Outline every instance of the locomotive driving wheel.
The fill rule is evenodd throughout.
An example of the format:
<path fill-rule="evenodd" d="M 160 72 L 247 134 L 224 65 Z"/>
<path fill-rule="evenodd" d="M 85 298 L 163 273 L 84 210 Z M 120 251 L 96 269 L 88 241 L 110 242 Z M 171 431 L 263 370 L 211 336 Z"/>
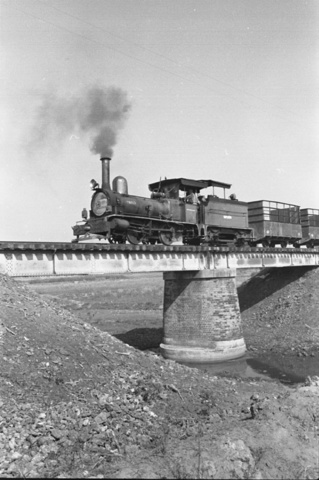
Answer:
<path fill-rule="evenodd" d="M 161 243 L 168 246 L 171 245 L 173 236 L 171 232 L 159 232 L 159 239 L 160 243 Z"/>
<path fill-rule="evenodd" d="M 127 239 L 130 244 L 135 245 L 139 244 L 140 240 L 140 234 L 136 232 L 132 231 L 128 231 L 127 235 Z"/>

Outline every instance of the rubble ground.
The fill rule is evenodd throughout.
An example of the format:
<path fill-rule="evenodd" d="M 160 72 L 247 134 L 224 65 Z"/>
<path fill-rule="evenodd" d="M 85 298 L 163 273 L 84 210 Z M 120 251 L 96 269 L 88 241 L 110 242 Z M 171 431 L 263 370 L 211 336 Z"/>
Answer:
<path fill-rule="evenodd" d="M 210 377 L 203 372 L 164 359 L 150 351 L 141 351 L 97 327 L 92 316 L 87 321 L 76 312 L 67 308 L 61 298 L 45 296 L 32 287 L 0 274 L 0 396 L 0 475 L 4 477 L 85 478 L 185 478 L 318 479 L 319 472 L 319 379 L 313 376 L 305 384 L 292 387 L 268 379 Z M 299 353 L 298 345 L 317 356 L 315 342 L 311 346 L 306 336 L 302 341 L 298 313 L 294 296 L 291 305 L 279 311 L 280 322 L 274 326 L 274 337 L 261 335 L 268 309 L 273 316 L 279 298 L 287 297 L 287 288 L 298 288 L 295 283 L 283 283 L 279 291 L 270 289 L 264 298 L 256 296 L 255 303 L 245 297 L 244 287 L 240 295 L 248 348 L 260 348 L 279 350 L 281 335 L 286 335 L 289 352 Z M 317 272 L 307 270 L 299 282 L 304 296 L 298 296 L 299 314 L 303 312 L 302 301 L 309 302 L 308 294 L 315 295 L 315 287 L 309 287 L 319 279 Z M 158 331 L 158 317 L 161 313 L 157 295 L 150 292 L 150 307 L 154 304 L 150 331 Z M 317 313 L 309 304 L 307 308 L 307 325 L 312 328 L 312 339 L 316 339 Z M 121 295 L 117 294 L 111 307 L 118 310 Z M 140 296 L 150 283 L 148 279 L 140 277 L 143 286 Z M 294 339 L 294 321 L 299 329 L 299 338 Z M 282 327 L 287 317 L 290 323 L 288 332 Z M 257 277 L 257 282 L 264 282 L 261 290 L 265 290 L 265 279 Z M 136 298 L 136 312 L 140 311 L 140 300 Z M 144 313 L 140 316 L 147 327 L 147 317 Z"/>

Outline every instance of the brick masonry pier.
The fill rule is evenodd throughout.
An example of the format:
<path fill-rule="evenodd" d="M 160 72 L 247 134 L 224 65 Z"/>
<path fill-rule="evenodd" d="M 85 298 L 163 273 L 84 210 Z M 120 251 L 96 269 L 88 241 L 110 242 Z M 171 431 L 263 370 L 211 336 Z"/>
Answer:
<path fill-rule="evenodd" d="M 236 269 L 219 269 L 217 270 L 209 270 L 174 272 L 163 273 L 165 283 L 164 288 L 164 309 L 163 313 L 164 335 L 161 347 L 162 354 L 165 358 L 181 362 L 204 363 L 224 361 L 240 357 L 245 354 L 246 348 L 243 333 L 236 284 Z"/>

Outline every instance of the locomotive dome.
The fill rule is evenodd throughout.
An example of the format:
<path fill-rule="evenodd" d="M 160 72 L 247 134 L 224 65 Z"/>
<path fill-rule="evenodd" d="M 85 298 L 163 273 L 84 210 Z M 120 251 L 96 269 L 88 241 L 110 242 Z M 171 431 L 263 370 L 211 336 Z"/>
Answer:
<path fill-rule="evenodd" d="M 113 191 L 118 192 L 116 193 L 128 195 L 128 184 L 126 178 L 122 176 L 118 176 L 114 178 L 112 184 Z"/>

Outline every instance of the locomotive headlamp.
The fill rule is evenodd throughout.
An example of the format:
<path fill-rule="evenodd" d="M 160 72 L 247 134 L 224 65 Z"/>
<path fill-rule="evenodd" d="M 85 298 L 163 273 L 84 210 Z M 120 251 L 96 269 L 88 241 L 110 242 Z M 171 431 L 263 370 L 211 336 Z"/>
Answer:
<path fill-rule="evenodd" d="M 94 180 L 96 179 L 92 179 L 90 182 L 91 189 L 94 190 L 98 188 L 99 188 L 99 184 Z"/>

